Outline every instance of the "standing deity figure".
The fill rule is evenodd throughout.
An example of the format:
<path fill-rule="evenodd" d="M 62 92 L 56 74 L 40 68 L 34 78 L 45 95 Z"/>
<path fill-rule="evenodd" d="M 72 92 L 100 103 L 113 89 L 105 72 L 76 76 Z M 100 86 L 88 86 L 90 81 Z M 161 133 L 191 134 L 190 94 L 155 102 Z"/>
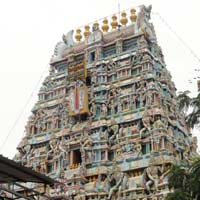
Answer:
<path fill-rule="evenodd" d="M 137 157 L 140 157 L 138 156 L 142 155 L 142 147 L 140 142 L 138 140 L 134 146 L 134 151 Z"/>
<path fill-rule="evenodd" d="M 82 162 L 82 166 L 85 167 L 86 160 L 89 161 L 91 161 L 92 155 L 91 151 L 90 150 L 91 146 L 92 148 L 93 142 L 91 138 L 88 134 L 87 132 L 83 132 L 80 139 L 80 143 L 81 147 L 80 147 Z M 87 150 L 87 155 L 86 153 Z"/>
<path fill-rule="evenodd" d="M 92 100 L 90 104 L 90 115 L 94 117 L 96 116 L 96 105 L 94 100 Z"/>
<path fill-rule="evenodd" d="M 51 159 L 49 160 L 53 159 L 53 158 L 56 154 L 57 145 L 57 141 L 54 137 L 51 141 L 50 139 L 49 146 L 50 148 L 48 152 L 47 153 L 47 159 Z"/>
<path fill-rule="evenodd" d="M 101 107 L 101 115 L 102 117 L 106 117 L 107 115 L 107 106 L 104 102 Z"/>
<path fill-rule="evenodd" d="M 109 103 L 109 107 L 111 112 L 111 115 L 114 115 L 115 113 L 115 104 L 113 99 L 111 99 Z"/>
<path fill-rule="evenodd" d="M 159 151 L 160 149 L 160 143 L 161 137 L 157 135 L 151 135 L 151 136 L 152 150 L 155 151 Z"/>
<path fill-rule="evenodd" d="M 68 165 L 69 161 L 68 154 L 69 150 L 69 146 L 66 143 L 66 141 L 64 137 L 62 137 L 58 145 L 59 155 L 60 161 L 60 165 L 63 166 Z"/>
<path fill-rule="evenodd" d="M 118 98 L 117 105 L 117 109 L 118 113 L 121 113 L 122 111 L 122 103 L 120 98 Z"/>
<path fill-rule="evenodd" d="M 114 193 L 118 192 L 118 196 L 117 199 L 119 199 L 120 195 L 120 187 L 123 181 L 124 177 L 124 173 L 119 173 L 121 174 L 117 176 L 119 177 L 114 177 L 114 176 L 112 173 L 110 180 L 111 188 L 109 192 L 108 199 L 109 200 L 111 199 L 114 194 Z"/>
<path fill-rule="evenodd" d="M 121 138 L 125 136 L 125 134 L 124 125 L 122 123 L 119 128 L 119 138 Z"/>
<path fill-rule="evenodd" d="M 30 158 L 31 146 L 32 145 L 28 144 L 26 145 L 21 149 L 23 150 L 22 153 L 23 151 L 22 163 L 27 163 L 25 164 L 29 165 Z"/>
<path fill-rule="evenodd" d="M 108 133 L 110 137 L 109 138 L 109 143 L 112 144 L 113 144 L 115 140 L 119 138 L 119 125 L 114 121 L 116 120 L 112 120 L 111 122 L 111 126 L 109 127 L 108 128 Z"/>

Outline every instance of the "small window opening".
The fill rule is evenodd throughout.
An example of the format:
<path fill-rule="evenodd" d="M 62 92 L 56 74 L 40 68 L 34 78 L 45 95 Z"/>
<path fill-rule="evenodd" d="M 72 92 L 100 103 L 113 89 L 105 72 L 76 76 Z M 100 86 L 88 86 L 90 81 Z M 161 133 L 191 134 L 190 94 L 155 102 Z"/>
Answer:
<path fill-rule="evenodd" d="M 95 60 L 95 52 L 91 52 L 90 55 L 90 62 L 94 62 Z"/>

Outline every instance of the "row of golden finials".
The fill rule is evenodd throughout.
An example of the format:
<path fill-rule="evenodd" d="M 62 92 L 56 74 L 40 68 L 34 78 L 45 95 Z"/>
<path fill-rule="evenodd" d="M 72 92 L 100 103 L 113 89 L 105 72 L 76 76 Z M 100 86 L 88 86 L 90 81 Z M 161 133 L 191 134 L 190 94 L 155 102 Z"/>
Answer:
<path fill-rule="evenodd" d="M 121 17 L 120 22 L 122 26 L 126 26 L 128 22 L 127 14 L 124 10 L 121 14 Z M 105 19 L 101 22 L 103 23 L 101 27 L 102 31 L 105 33 L 107 33 L 109 29 L 108 19 L 107 18 L 103 18 Z M 110 24 L 112 28 L 112 30 L 116 30 L 119 24 L 118 25 L 117 17 L 118 16 L 114 15 L 112 16 L 112 20 Z M 136 11 L 133 7 L 130 11 L 130 17 L 131 23 L 135 23 L 137 18 L 136 13 Z M 82 38 L 81 30 L 79 27 L 76 31 L 76 33 L 75 38 L 77 42 L 80 42 Z M 87 25 L 84 27 L 85 29 L 83 34 L 86 39 L 90 34 L 90 27 L 91 26 Z M 93 26 L 95 29 L 99 29 L 99 23 L 97 22 L 96 21 L 93 25 Z"/>

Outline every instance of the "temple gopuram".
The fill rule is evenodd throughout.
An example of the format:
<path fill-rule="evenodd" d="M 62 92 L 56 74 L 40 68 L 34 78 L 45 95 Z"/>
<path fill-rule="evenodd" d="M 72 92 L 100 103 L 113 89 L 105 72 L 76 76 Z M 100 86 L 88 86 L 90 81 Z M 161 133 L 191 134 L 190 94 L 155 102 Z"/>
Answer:
<path fill-rule="evenodd" d="M 39 172 L 49 176 L 57 181 L 53 188 L 48 188 L 48 192 L 52 199 L 59 200 L 63 199 L 74 200 L 152 200 L 164 199 L 169 192 L 168 183 L 168 173 L 172 163 L 189 163 L 193 157 L 197 155 L 197 138 L 192 136 L 185 123 L 183 114 L 178 109 L 178 104 L 176 100 L 176 89 L 165 63 L 162 51 L 157 42 L 154 27 L 150 21 L 151 7 L 142 5 L 136 10 L 132 8 L 75 30 L 63 35 L 62 39 L 56 46 L 50 62 L 49 73 L 42 84 L 38 96 L 38 100 L 34 106 L 25 128 L 26 133 L 17 148 L 18 152 L 15 156 L 16 161 Z"/>

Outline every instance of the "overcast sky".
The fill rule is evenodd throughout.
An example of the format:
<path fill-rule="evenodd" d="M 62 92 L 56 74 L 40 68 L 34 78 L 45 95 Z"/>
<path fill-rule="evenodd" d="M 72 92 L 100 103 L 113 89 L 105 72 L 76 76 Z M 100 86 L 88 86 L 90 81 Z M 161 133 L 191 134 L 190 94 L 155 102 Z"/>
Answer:
<path fill-rule="evenodd" d="M 0 88 L 1 96 L 0 101 L 1 105 L 0 120 L 0 153 L 11 158 L 12 158 L 16 150 L 17 145 L 24 134 L 24 128 L 32 107 L 37 99 L 37 94 L 40 86 L 34 89 L 44 71 L 48 74 L 48 65 L 56 43 L 61 40 L 62 34 L 66 33 L 70 30 L 96 20 L 112 14 L 118 11 L 118 0 L 16 0 L 0 0 L 0 71 L 1 75 L 0 80 Z M 158 12 L 162 17 L 170 26 L 197 55 L 200 56 L 200 47 L 199 43 L 200 29 L 199 25 L 200 13 L 200 0 L 192 0 L 188 1 L 184 0 L 170 0 L 166 1 L 160 0 L 119 0 L 121 10 L 129 8 L 143 4 L 147 5 L 152 4 L 154 13 Z M 178 91 L 191 90 L 193 95 L 197 92 L 196 81 L 194 77 L 199 75 L 194 69 L 200 69 L 200 64 L 194 56 L 190 52 L 160 19 L 157 15 L 152 15 L 152 21 L 155 27 L 159 44 L 162 48 L 168 69 L 171 73 Z M 9 136 L 5 144 L 1 147 L 9 133 Z M 188 80 L 193 80 L 190 84 Z M 45 76 L 42 76 L 43 81 Z M 29 102 L 27 106 L 24 105 Z M 31 97 L 30 101 L 27 100 Z"/>

